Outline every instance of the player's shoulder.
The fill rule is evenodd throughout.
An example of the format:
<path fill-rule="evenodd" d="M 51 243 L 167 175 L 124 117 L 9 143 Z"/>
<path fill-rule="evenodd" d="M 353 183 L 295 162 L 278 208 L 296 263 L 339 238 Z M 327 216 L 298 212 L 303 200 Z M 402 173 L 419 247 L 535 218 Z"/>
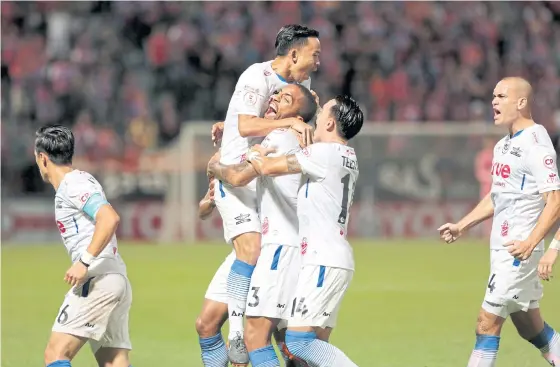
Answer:
<path fill-rule="evenodd" d="M 78 170 L 74 170 L 66 175 L 61 185 L 62 191 L 66 193 L 71 196 L 90 191 L 101 186 L 100 184 L 94 176 L 87 172 Z"/>
<path fill-rule="evenodd" d="M 252 77 L 250 78 L 259 77 L 265 80 L 269 76 L 271 76 L 273 72 L 271 68 L 271 61 L 265 61 L 267 62 L 255 63 L 251 65 L 242 73 L 241 78 L 246 77 Z"/>
<path fill-rule="evenodd" d="M 525 135 L 523 141 L 524 145 L 529 149 L 536 147 L 547 148 L 554 149 L 550 136 L 547 130 L 544 126 L 539 124 L 535 124 L 535 125 L 528 128 L 522 133 Z"/>
<path fill-rule="evenodd" d="M 286 128 L 279 128 L 274 130 L 267 135 L 263 141 L 262 145 L 266 147 L 273 147 L 277 149 L 277 153 L 284 154 L 295 150 L 300 148 L 298 138 L 297 140 L 296 134 L 293 130 Z"/>

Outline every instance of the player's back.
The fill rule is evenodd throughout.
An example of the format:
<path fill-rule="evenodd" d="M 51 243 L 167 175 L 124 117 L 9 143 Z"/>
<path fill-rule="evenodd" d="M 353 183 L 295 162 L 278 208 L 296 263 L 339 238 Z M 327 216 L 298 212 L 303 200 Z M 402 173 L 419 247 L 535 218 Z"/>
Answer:
<path fill-rule="evenodd" d="M 535 226 L 545 204 L 542 194 L 554 190 L 560 189 L 560 183 L 556 163 L 556 154 L 550 138 L 545 128 L 541 125 L 536 124 L 516 133 L 513 137 L 507 136 L 500 140 L 495 146 L 491 172 L 492 178 L 491 196 L 494 207 L 494 217 L 491 238 L 491 248 L 497 250 L 504 250 L 503 244 L 511 240 L 525 240 Z M 538 245 L 537 250 L 544 250 L 542 243 Z"/>
<path fill-rule="evenodd" d="M 275 73 L 271 66 L 272 61 L 253 64 L 244 71 L 237 82 L 235 89 L 229 104 L 224 125 L 224 129 L 221 146 L 221 163 L 226 164 L 236 164 L 243 161 L 249 147 L 262 141 L 262 138 L 245 138 L 240 135 L 238 125 L 238 115 L 249 115 L 258 117 L 262 117 L 268 106 L 269 99 L 276 91 L 280 89 L 288 83 Z M 309 88 L 310 80 L 307 80 L 302 84 Z"/>
<path fill-rule="evenodd" d="M 104 192 L 99 182 L 89 173 L 78 170 L 73 170 L 65 175 L 56 193 L 55 200 L 55 218 L 65 246 L 73 262 L 77 261 L 90 244 L 95 230 L 95 219 L 89 209 L 94 202 L 107 201 Z M 126 267 L 118 252 L 116 235 L 113 235 L 109 243 L 88 269 L 88 273 L 93 276 L 98 274 L 111 273 L 118 273 L 126 275 Z"/>
<path fill-rule="evenodd" d="M 259 211 L 261 215 L 262 244 L 271 244 L 273 243 L 291 246 L 299 246 L 297 208 L 297 200 L 298 192 L 301 182 L 301 175 L 297 174 L 273 177 L 265 176 L 258 177 L 257 190 L 259 206 Z M 293 154 L 300 150 L 299 142 L 294 132 L 289 129 L 277 129 L 272 132 L 263 140 L 262 145 L 268 148 L 274 148 L 276 151 L 269 156 L 280 156 Z"/>
<path fill-rule="evenodd" d="M 347 240 L 349 213 L 353 198 L 356 182 L 359 174 L 357 158 L 353 148 L 339 143 L 315 143 L 296 154 L 303 173 L 303 185 L 299 188 L 297 213 L 299 218 L 299 230 L 304 264 L 312 264 L 350 269 L 354 269 L 353 251 Z"/>

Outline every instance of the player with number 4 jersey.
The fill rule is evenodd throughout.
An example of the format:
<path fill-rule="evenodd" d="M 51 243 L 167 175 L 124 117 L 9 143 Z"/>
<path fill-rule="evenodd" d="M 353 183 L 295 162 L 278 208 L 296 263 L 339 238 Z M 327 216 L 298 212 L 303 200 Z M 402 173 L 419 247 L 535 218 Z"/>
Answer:
<path fill-rule="evenodd" d="M 531 111 L 533 93 L 531 85 L 524 79 L 514 77 L 501 80 L 495 87 L 492 103 L 495 124 L 508 128 L 508 134 L 497 143 L 494 149 L 491 172 L 492 182 L 491 191 L 473 210 L 457 223 L 446 223 L 439 228 L 442 239 L 450 244 L 470 228 L 493 216 L 492 230 L 490 238 L 490 273 L 483 302 L 479 312 L 476 330 L 476 342 L 468 363 L 468 367 L 495 367 L 500 340 L 501 329 L 506 319 L 510 317 L 520 336 L 534 345 L 550 365 L 560 366 L 560 334 L 543 321 L 538 304 L 542 296 L 542 286 L 539 279 L 538 268 L 544 249 L 544 238 L 560 217 L 560 183 L 556 162 L 556 153 L 546 129 L 532 120 Z"/>
<path fill-rule="evenodd" d="M 363 114 L 357 103 L 349 96 L 338 96 L 325 104 L 322 111 L 318 115 L 313 139 L 315 143 L 297 153 L 281 157 L 266 157 L 270 150 L 258 146 L 254 146 L 247 159 L 261 176 L 275 176 L 302 173 L 303 177 L 297 200 L 299 224 L 299 234 L 302 257 L 302 267 L 292 303 L 286 336 L 287 350 L 292 356 L 313 366 L 356 366 L 345 354 L 335 347 L 325 342 L 334 327 L 343 297 L 352 279 L 354 271 L 353 251 L 347 240 L 349 214 L 358 174 L 358 163 L 354 150 L 346 143 L 359 132 L 363 123 Z"/>
<path fill-rule="evenodd" d="M 73 264 L 67 272 L 64 280 L 73 287 L 68 291 L 56 318 L 45 353 L 45 363 L 47 367 L 70 367 L 72 358 L 88 340 L 99 366 L 130 367 L 128 354 L 131 347 L 129 336 L 128 321 L 132 298 L 132 291 L 127 276 L 125 264 L 119 254 L 115 233 L 119 220 L 119 216 L 107 201 L 101 186 L 93 176 L 88 173 L 74 169 L 71 165 L 74 151 L 74 138 L 70 129 L 62 126 L 46 126 L 36 132 L 35 149 L 36 162 L 43 180 L 53 185 L 56 191 L 55 202 L 55 218 L 64 243 Z"/>

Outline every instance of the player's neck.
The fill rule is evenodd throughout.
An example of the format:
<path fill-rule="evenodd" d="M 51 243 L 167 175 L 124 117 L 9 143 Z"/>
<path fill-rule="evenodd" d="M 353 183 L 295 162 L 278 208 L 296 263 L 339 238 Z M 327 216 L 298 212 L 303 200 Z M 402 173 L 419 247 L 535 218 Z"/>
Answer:
<path fill-rule="evenodd" d="M 514 136 L 516 133 L 534 125 L 535 125 L 535 122 L 530 118 L 524 118 L 522 117 L 514 122 L 511 126 L 509 130 L 510 134 L 510 136 Z"/>
<path fill-rule="evenodd" d="M 53 166 L 50 171 L 49 174 L 49 180 L 50 182 L 53 186 L 55 190 L 56 191 L 60 185 L 62 181 L 63 181 L 66 174 L 74 170 L 75 169 L 71 166 Z"/>
<path fill-rule="evenodd" d="M 281 77 L 286 81 L 289 82 L 293 82 L 294 80 L 290 73 L 289 66 L 284 56 L 278 56 L 271 62 L 271 67 L 275 73 Z"/>

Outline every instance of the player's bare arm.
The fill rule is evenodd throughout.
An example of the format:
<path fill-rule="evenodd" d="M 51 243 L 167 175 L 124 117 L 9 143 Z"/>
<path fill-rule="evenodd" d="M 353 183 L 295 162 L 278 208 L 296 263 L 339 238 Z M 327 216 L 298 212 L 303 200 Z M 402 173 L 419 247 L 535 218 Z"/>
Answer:
<path fill-rule="evenodd" d="M 259 175 L 266 176 L 272 176 L 270 177 L 285 175 L 300 173 L 302 172 L 301 167 L 295 155 L 292 155 L 276 157 L 268 157 L 260 155 L 254 159 L 251 160 L 251 163 Z"/>
<path fill-rule="evenodd" d="M 447 223 L 438 228 L 441 238 L 448 243 L 451 243 L 458 239 L 462 234 L 482 222 L 492 217 L 494 213 L 494 207 L 489 192 L 471 212 L 455 224 L 453 223 Z"/>
<path fill-rule="evenodd" d="M 546 203 L 542 213 L 538 219 L 535 227 L 527 239 L 523 241 L 511 241 L 504 245 L 507 247 L 511 255 L 521 260 L 525 260 L 530 257 L 531 254 L 537 245 L 541 242 L 556 223 L 560 217 L 560 190 L 554 190 L 543 194 L 543 197 Z"/>
<path fill-rule="evenodd" d="M 207 192 L 203 198 L 199 203 L 198 217 L 202 220 L 207 219 L 212 213 L 215 207 L 214 196 L 214 177 L 209 177 L 209 187 Z"/>
<path fill-rule="evenodd" d="M 75 262 L 66 273 L 65 280 L 70 285 L 74 286 L 81 283 L 86 280 L 88 267 L 91 263 L 105 248 L 109 243 L 115 233 L 120 221 L 120 217 L 110 204 L 105 204 L 100 207 L 95 216 L 95 230 L 90 244 L 82 256 L 79 261 Z"/>
<path fill-rule="evenodd" d="M 538 269 L 538 273 L 540 278 L 548 281 L 552 276 L 553 268 L 558 256 L 558 252 L 560 251 L 560 230 L 556 232 L 556 233 L 548 249 L 539 262 Z"/>
<path fill-rule="evenodd" d="M 302 137 L 306 145 L 312 144 L 312 126 L 297 118 L 291 118 L 276 120 L 270 120 L 250 115 L 239 115 L 238 120 L 238 124 L 239 132 L 242 137 L 263 137 L 278 128 L 291 128 L 298 132 Z"/>
<path fill-rule="evenodd" d="M 220 154 L 218 151 L 211 159 L 208 164 L 207 173 L 209 176 L 213 176 L 219 180 L 227 183 L 235 187 L 245 186 L 258 176 L 258 175 L 253 166 L 246 161 L 239 164 L 227 165 L 220 163 Z"/>

